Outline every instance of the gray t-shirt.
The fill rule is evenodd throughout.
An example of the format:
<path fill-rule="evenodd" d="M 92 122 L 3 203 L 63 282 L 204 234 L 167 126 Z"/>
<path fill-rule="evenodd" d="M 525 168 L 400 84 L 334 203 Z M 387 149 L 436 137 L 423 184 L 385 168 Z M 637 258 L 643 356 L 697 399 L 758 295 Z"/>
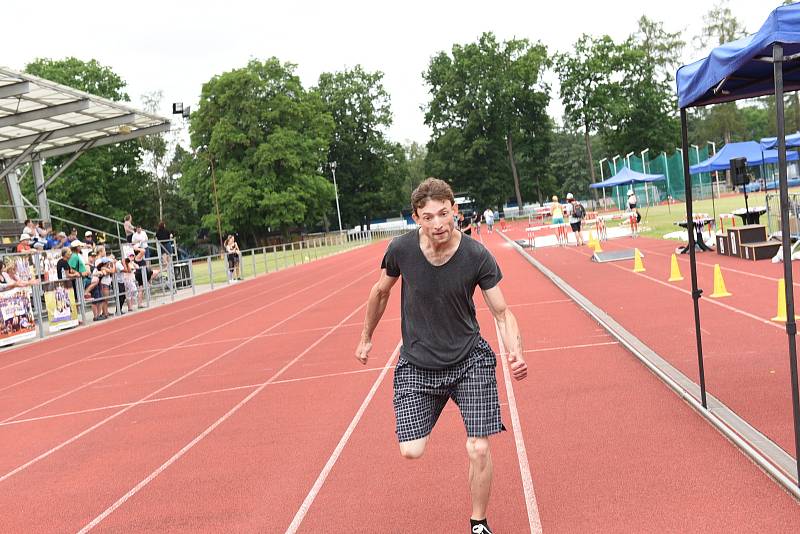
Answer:
<path fill-rule="evenodd" d="M 396 238 L 389 244 L 381 265 L 388 275 L 394 277 L 402 276 L 401 303 L 401 326 L 403 342 L 401 356 L 416 366 L 429 369 L 442 369 L 455 365 L 466 358 L 480 336 L 473 297 L 476 286 L 480 286 L 482 290 L 492 289 L 501 280 L 502 274 L 494 258 L 482 244 L 465 235 L 461 236 L 459 247 L 446 264 L 437 267 L 431 264 L 420 250 L 418 230 L 414 230 Z"/>

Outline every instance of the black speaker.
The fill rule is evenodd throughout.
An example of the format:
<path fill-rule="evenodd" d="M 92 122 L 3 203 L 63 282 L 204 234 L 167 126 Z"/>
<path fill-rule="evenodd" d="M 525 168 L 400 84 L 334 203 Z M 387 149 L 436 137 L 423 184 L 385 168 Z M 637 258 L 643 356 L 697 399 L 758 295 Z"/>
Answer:
<path fill-rule="evenodd" d="M 736 158 L 730 160 L 730 169 L 733 186 L 741 186 L 746 185 L 749 181 L 749 177 L 747 173 L 747 162 L 746 158 Z"/>

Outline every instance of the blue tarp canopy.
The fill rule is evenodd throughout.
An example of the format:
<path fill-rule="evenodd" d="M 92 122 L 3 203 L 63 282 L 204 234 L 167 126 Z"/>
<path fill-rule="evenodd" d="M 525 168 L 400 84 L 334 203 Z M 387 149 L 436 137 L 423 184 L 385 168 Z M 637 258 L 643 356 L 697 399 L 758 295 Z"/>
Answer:
<path fill-rule="evenodd" d="M 682 67 L 678 70 L 676 78 L 679 107 L 685 108 L 760 96 L 774 93 L 773 64 L 763 58 L 772 58 L 772 43 L 783 43 L 784 56 L 790 56 L 800 52 L 800 3 L 776 8 L 756 33 L 738 40 L 716 47 L 708 57 Z M 788 92 L 800 89 L 800 69 L 791 67 L 799 63 L 795 61 L 784 63 L 784 90 Z"/>
<path fill-rule="evenodd" d="M 746 142 L 728 143 L 715 155 L 708 159 L 697 164 L 690 166 L 690 174 L 696 174 L 717 171 L 722 171 L 730 169 L 730 160 L 743 157 L 747 159 L 747 166 L 758 166 L 765 163 L 775 163 L 779 160 L 777 150 L 763 150 L 760 144 L 754 141 L 748 141 Z M 793 161 L 798 159 L 798 154 L 795 152 L 787 152 L 787 161 Z"/>
<path fill-rule="evenodd" d="M 601 182 L 589 185 L 592 188 L 600 188 L 627 185 L 634 183 L 639 183 L 660 181 L 665 179 L 665 176 L 660 174 L 646 174 L 631 170 L 627 167 L 624 167 L 613 176 Z"/>
<path fill-rule="evenodd" d="M 797 132 L 793 134 L 786 135 L 785 140 L 787 148 L 800 147 L 800 132 Z M 768 137 L 760 139 L 760 145 L 764 150 L 773 149 L 777 147 L 777 137 Z"/>

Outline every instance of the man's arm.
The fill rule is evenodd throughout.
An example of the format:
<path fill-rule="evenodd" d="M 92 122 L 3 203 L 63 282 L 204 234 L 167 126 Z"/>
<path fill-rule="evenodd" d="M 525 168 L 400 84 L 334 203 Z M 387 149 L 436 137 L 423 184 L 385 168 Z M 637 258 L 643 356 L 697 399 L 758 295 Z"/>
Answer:
<path fill-rule="evenodd" d="M 385 310 L 392 288 L 399 278 L 387 275 L 386 270 L 382 268 L 380 277 L 378 281 L 372 288 L 368 297 L 366 315 L 363 329 L 360 340 L 355 353 L 356 358 L 363 364 L 367 364 L 368 354 L 372 347 L 372 343 L 371 338 Z"/>
<path fill-rule="evenodd" d="M 523 349 L 521 336 L 516 319 L 508 307 L 499 286 L 483 291 L 484 299 L 497 322 L 501 338 L 506 349 L 512 376 L 517 380 L 524 379 L 527 375 L 527 365 L 523 357 Z"/>

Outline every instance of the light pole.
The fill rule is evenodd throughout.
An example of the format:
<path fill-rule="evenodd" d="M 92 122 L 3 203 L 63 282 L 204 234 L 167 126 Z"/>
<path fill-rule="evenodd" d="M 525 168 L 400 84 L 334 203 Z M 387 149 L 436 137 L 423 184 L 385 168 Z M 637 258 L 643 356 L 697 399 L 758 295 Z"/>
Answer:
<path fill-rule="evenodd" d="M 696 157 L 696 164 L 700 164 L 699 146 L 692 144 L 693 145 L 689 145 L 695 149 Z M 701 197 L 703 193 L 703 190 L 702 173 L 699 173 L 700 179 L 700 185 L 699 190 Z"/>
<path fill-rule="evenodd" d="M 618 155 L 617 155 L 612 158 L 612 160 L 614 167 L 614 175 L 616 175 L 618 171 L 616 161 L 622 156 Z M 614 188 L 616 193 L 617 201 L 617 205 L 618 209 L 621 205 L 620 203 L 619 192 L 619 188 L 620 187 L 616 186 Z"/>
<path fill-rule="evenodd" d="M 335 191 L 336 205 L 337 209 L 337 213 L 339 228 L 339 232 L 342 233 L 342 226 L 339 201 L 338 193 L 338 189 L 335 172 L 337 165 L 337 161 L 333 161 L 329 163 L 332 174 Z"/>
<path fill-rule="evenodd" d="M 625 158 L 627 163 L 627 167 L 630 169 L 631 169 L 630 162 L 630 157 L 632 154 L 633 156 L 635 152 L 632 151 L 627 154 L 626 154 Z"/>
<path fill-rule="evenodd" d="M 604 162 L 608 161 L 608 158 L 604 158 L 599 161 L 599 162 L 601 178 L 601 182 L 604 181 L 603 164 Z M 605 187 L 602 187 L 603 199 L 603 207 L 605 210 L 606 204 L 606 200 Z"/>
<path fill-rule="evenodd" d="M 720 197 L 719 180 L 719 172 L 715 170 L 715 178 L 717 189 L 717 197 Z M 710 144 L 712 148 L 712 155 L 716 155 L 716 143 L 712 141 L 707 141 L 707 144 Z"/>
<path fill-rule="evenodd" d="M 640 156 L 642 161 L 643 171 L 647 175 L 647 167 L 645 158 L 645 154 L 649 153 L 649 147 L 640 152 Z M 645 187 L 646 203 L 648 206 L 650 205 L 648 185 L 645 181 Z"/>
<path fill-rule="evenodd" d="M 713 191 L 713 185 L 711 189 L 712 205 L 712 209 L 714 218 L 716 219 L 715 197 Z M 715 171 L 715 179 L 717 190 L 717 197 L 720 197 L 719 184 L 719 175 L 718 171 Z M 712 147 L 712 155 L 716 155 L 716 144 L 711 141 L 707 141 L 707 144 L 710 144 Z"/>

